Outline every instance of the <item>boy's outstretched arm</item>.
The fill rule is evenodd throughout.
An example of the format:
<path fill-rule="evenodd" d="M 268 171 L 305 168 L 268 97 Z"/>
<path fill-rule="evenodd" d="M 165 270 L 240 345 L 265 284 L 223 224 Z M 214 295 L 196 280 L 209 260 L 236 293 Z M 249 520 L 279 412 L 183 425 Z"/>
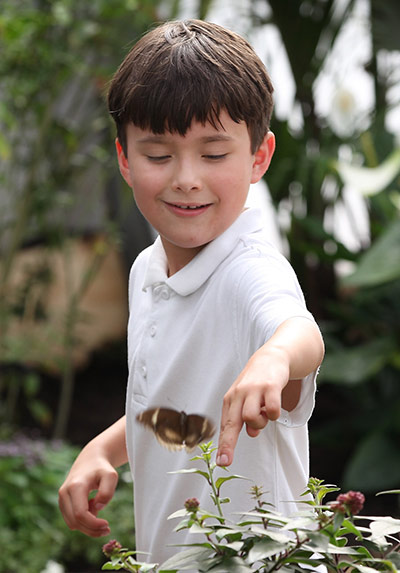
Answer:
<path fill-rule="evenodd" d="M 115 423 L 88 443 L 82 450 L 76 459 L 67 477 L 59 491 L 59 506 L 65 521 L 69 528 L 73 530 L 79 530 L 87 535 L 94 537 L 99 537 L 110 533 L 109 525 L 106 519 L 97 518 L 97 513 L 112 499 L 118 480 L 118 475 L 115 468 L 127 462 L 127 455 L 125 441 L 125 415 Z M 89 501 L 89 493 L 97 489 L 95 497 Z"/>
<path fill-rule="evenodd" d="M 228 466 L 232 463 L 234 450 L 242 427 L 244 423 L 249 436 L 256 437 L 269 421 L 279 419 L 282 405 L 288 412 L 294 408 L 300 395 L 300 380 L 315 370 L 321 364 L 324 353 L 324 346 L 321 334 L 317 325 L 307 318 L 296 317 L 287 320 L 279 326 L 275 333 L 260 349 L 256 351 L 224 397 L 217 460 L 218 465 Z"/>

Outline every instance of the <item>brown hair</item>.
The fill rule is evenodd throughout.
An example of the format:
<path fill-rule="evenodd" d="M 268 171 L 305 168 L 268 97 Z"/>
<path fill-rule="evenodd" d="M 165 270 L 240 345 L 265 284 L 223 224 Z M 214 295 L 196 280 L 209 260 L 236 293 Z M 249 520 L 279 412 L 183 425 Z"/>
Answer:
<path fill-rule="evenodd" d="M 184 135 L 194 119 L 204 124 L 208 121 L 216 128 L 219 124 L 219 114 L 224 108 L 235 122 L 245 121 L 250 135 L 252 154 L 258 149 L 269 127 L 273 104 L 272 97 L 273 87 L 264 65 L 246 40 L 237 34 L 216 24 L 198 20 L 168 22 L 150 31 L 135 44 L 124 60 L 112 79 L 108 97 L 109 110 L 117 126 L 117 135 L 125 154 L 127 153 L 126 126 L 129 122 L 142 129 L 149 129 L 154 133 L 162 133 L 166 130 Z"/>

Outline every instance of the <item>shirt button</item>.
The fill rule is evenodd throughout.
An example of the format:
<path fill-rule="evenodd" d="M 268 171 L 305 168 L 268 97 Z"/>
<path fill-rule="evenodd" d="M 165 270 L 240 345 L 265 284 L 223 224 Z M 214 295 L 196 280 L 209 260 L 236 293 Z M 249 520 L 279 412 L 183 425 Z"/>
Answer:
<path fill-rule="evenodd" d="M 168 300 L 170 297 L 170 292 L 168 287 L 167 286 L 163 286 L 161 290 L 161 297 L 166 300 Z"/>
<path fill-rule="evenodd" d="M 142 366 L 141 369 L 141 373 L 144 379 L 145 378 L 147 377 L 147 370 L 146 366 Z"/>
<path fill-rule="evenodd" d="M 157 302 L 161 299 L 168 300 L 170 297 L 170 291 L 167 285 L 156 285 L 158 286 L 154 287 L 153 294 L 154 292 L 155 301 Z"/>
<path fill-rule="evenodd" d="M 155 325 L 152 325 L 150 328 L 150 336 L 153 337 L 155 336 L 157 329 Z"/>

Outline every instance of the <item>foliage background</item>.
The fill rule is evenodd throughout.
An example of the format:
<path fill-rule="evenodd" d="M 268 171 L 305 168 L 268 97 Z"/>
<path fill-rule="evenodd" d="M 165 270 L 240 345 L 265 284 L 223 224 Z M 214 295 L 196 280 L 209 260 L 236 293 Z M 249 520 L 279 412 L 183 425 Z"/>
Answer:
<path fill-rule="evenodd" d="M 113 341 L 91 353 L 85 364 L 77 364 L 73 353 L 84 344 L 77 328 L 91 318 L 82 312 L 82 300 L 93 285 L 109 252 L 118 252 L 125 274 L 137 253 L 153 239 L 150 231 L 141 219 L 119 177 L 113 151 L 114 132 L 103 102 L 107 83 L 129 46 L 155 22 L 182 14 L 205 18 L 221 0 L 196 2 L 145 0 L 93 0 L 87 4 L 70 0 L 3 0 L 0 16 L 0 395 L 1 438 L 5 443 L 22 431 L 39 430 L 44 438 L 61 438 L 80 446 L 123 412 L 126 375 L 125 339 Z M 295 88 L 293 113 L 284 118 L 275 116 L 272 128 L 278 139 L 277 151 L 266 179 L 288 254 L 324 334 L 328 354 L 320 373 L 317 407 L 310 426 L 312 474 L 346 488 L 360 489 L 368 495 L 371 510 L 399 514 L 399 504 L 385 507 L 374 502 L 374 492 L 400 485 L 400 331 L 400 306 L 399 140 L 389 129 L 386 121 L 391 108 L 399 103 L 399 5 L 397 0 L 364 0 L 372 52 L 365 70 L 373 78 L 375 106 L 359 123 L 344 115 L 347 129 L 341 131 L 317 108 L 316 84 L 328 65 L 330 55 L 347 21 L 361 1 L 262 0 L 248 3 L 249 31 L 267 35 L 271 25 L 277 29 L 288 60 Z M 349 186 L 365 200 L 370 238 L 352 249 L 344 243 L 331 220 L 336 207 L 344 204 Z M 67 295 L 56 322 L 52 319 L 47 293 L 54 279 L 53 253 L 60 255 L 66 277 L 71 274 L 72 240 L 84 241 L 90 252 L 89 262 L 75 281 L 67 282 Z M 40 246 L 40 264 L 18 271 L 19 254 Z M 28 518 L 42 505 L 40 492 L 37 499 L 22 504 L 20 510 Z M 58 527 L 61 535 L 68 535 L 55 513 L 48 513 L 48 527 Z M 8 538 L 14 518 L 10 512 L 9 521 L 2 519 L 0 533 Z M 15 473 L 13 456 L 5 456 L 3 472 Z M 52 542 L 46 541 L 40 553 L 44 568 Z M 1 481 L 1 495 L 9 495 L 9 478 Z M 25 487 L 30 487 L 31 472 L 26 471 Z M 343 261 L 352 271 L 343 276 Z M 15 571 L 10 559 L 4 571 Z M 45 488 L 58 487 L 50 479 Z M 24 542 L 39 545 L 33 537 Z"/>

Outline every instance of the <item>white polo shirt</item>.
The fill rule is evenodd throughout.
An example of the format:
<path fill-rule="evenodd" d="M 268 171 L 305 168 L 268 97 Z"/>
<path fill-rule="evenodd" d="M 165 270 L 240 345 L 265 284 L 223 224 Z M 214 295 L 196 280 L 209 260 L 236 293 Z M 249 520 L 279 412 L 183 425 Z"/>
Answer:
<path fill-rule="evenodd" d="M 178 550 L 166 545 L 197 541 L 192 534 L 172 532 L 176 523 L 166 520 L 169 515 L 182 507 L 187 498 L 198 497 L 203 508 L 214 509 L 205 480 L 197 475 L 172 475 L 168 472 L 202 465 L 189 459 L 193 457 L 185 452 L 172 453 L 163 448 L 151 433 L 136 422 L 136 415 L 144 409 L 154 406 L 162 406 L 210 416 L 219 428 L 223 397 L 244 367 L 251 355 L 269 339 L 279 325 L 288 318 L 302 316 L 314 320 L 305 307 L 304 298 L 293 270 L 287 260 L 263 237 L 261 214 L 255 209 L 248 209 L 221 235 L 209 244 L 187 265 L 171 277 L 167 276 L 167 260 L 160 239 L 139 255 L 132 267 L 129 286 L 130 314 L 128 329 L 128 351 L 129 373 L 126 410 L 127 418 L 127 447 L 134 484 L 134 499 L 137 549 L 150 553 L 149 560 L 161 562 Z M 303 380 L 300 402 L 292 412 L 283 411 L 278 422 L 270 422 L 257 438 L 249 438 L 244 429 L 240 435 L 230 472 L 244 476 L 251 480 L 233 480 L 225 484 L 221 495 L 231 497 L 232 502 L 222 507 L 228 519 L 231 513 L 250 510 L 255 506 L 248 493 L 253 484 L 261 486 L 266 493 L 265 500 L 273 504 L 277 510 L 289 513 L 297 508 L 293 503 L 306 488 L 308 477 L 308 437 L 307 422 L 314 408 L 315 377 L 315 372 Z M 229 475 L 217 468 L 218 475 Z"/>

